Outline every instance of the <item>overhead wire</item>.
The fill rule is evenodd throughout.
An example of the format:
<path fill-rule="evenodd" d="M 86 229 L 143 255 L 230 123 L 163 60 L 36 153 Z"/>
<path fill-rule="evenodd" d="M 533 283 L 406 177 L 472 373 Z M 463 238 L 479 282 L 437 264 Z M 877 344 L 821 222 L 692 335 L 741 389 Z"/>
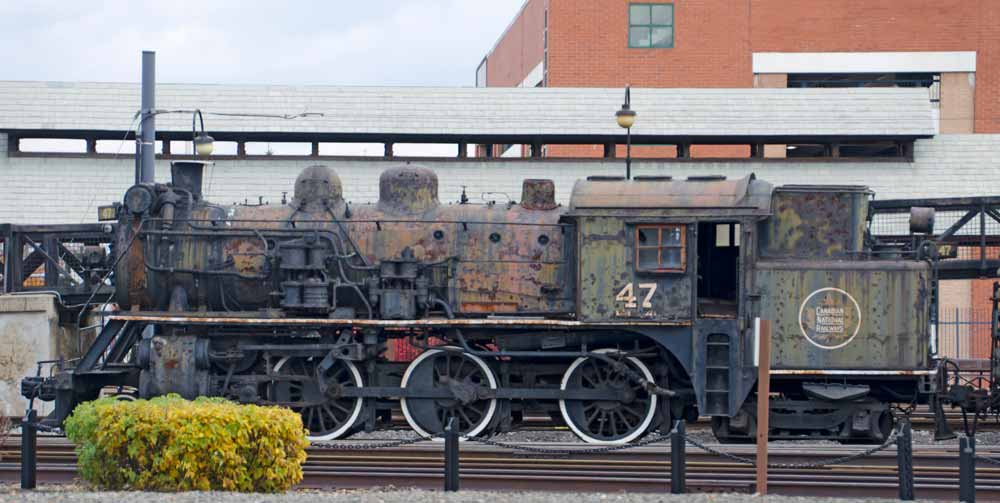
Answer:
<path fill-rule="evenodd" d="M 151 115 L 176 114 L 191 114 L 198 113 L 202 115 L 229 117 L 256 118 L 267 118 L 287 120 L 291 120 L 308 117 L 324 117 L 326 114 L 319 112 L 303 112 L 295 114 L 269 114 L 255 113 L 233 112 L 217 112 L 205 111 L 198 109 L 155 109 Z M 207 177 L 207 181 L 205 191 L 205 196 L 209 198 L 214 178 L 215 170 L 211 169 Z"/>
<path fill-rule="evenodd" d="M 136 137 L 138 137 L 138 120 L 141 114 L 137 112 L 134 116 L 128 128 L 119 142 L 118 148 L 112 157 L 112 161 L 116 160 L 121 152 L 122 148 L 130 133 L 134 132 Z M 98 193 L 94 191 L 85 211 L 81 215 L 80 223 L 85 223 L 87 216 L 94 207 Z M 98 185 L 102 187 L 107 184 L 115 173 L 112 168 L 106 171 L 104 180 Z"/>

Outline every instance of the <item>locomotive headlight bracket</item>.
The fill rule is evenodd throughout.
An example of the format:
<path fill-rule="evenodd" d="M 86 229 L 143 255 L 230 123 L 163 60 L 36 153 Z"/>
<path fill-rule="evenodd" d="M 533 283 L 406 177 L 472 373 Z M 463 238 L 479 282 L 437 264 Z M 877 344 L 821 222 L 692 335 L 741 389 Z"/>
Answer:
<path fill-rule="evenodd" d="M 156 198 L 153 188 L 146 184 L 138 184 L 128 189 L 124 196 L 124 205 L 129 212 L 136 215 L 146 213 L 152 208 Z"/>
<path fill-rule="evenodd" d="M 200 109 L 195 109 L 192 118 L 192 132 L 194 151 L 197 156 L 207 156 L 211 155 L 214 149 L 214 139 L 205 132 L 204 122 L 202 113 Z M 200 122 L 201 130 L 199 135 L 196 126 L 196 120 Z"/>

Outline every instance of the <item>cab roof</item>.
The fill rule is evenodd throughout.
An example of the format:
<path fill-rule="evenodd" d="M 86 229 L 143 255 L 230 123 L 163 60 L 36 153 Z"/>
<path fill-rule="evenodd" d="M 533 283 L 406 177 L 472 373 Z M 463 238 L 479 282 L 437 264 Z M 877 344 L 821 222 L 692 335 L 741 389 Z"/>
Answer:
<path fill-rule="evenodd" d="M 590 214 L 603 210 L 654 210 L 659 209 L 696 211 L 702 214 L 715 209 L 721 215 L 754 215 L 765 216 L 770 214 L 772 185 L 751 175 L 732 180 L 719 176 L 689 177 L 683 180 L 676 180 L 670 177 L 646 177 L 638 176 L 629 181 L 619 177 L 591 177 L 576 182 L 571 196 L 569 214 Z"/>

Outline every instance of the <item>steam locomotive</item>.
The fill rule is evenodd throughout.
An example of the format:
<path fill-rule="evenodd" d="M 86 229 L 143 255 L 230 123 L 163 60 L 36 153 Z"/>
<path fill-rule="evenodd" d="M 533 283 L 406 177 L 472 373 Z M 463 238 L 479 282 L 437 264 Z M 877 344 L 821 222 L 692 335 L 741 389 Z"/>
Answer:
<path fill-rule="evenodd" d="M 519 202 L 440 202 L 435 172 L 407 164 L 382 172 L 377 204 L 349 204 L 337 174 L 323 166 L 308 167 L 295 180 L 293 199 L 282 205 L 224 206 L 203 199 L 203 162 L 174 162 L 170 184 L 135 184 L 117 207 L 114 253 L 115 310 L 81 360 L 48 376 L 27 378 L 21 385 L 25 397 L 56 401 L 47 421 L 58 426 L 81 401 L 93 399 L 109 387 L 147 397 L 171 393 L 219 396 L 246 403 L 276 404 L 297 410 L 313 440 L 328 440 L 385 427 L 398 409 L 413 430 L 427 437 L 438 435 L 453 418 L 463 436 L 483 436 L 514 428 L 530 414 L 543 413 L 563 422 L 586 443 L 627 443 L 682 419 L 711 416 L 714 435 L 729 442 L 756 436 L 755 403 L 759 337 L 771 337 L 771 437 L 881 442 L 893 428 L 892 404 L 934 403 L 941 390 L 939 362 L 933 358 L 931 319 L 937 290 L 932 261 L 898 250 L 877 248 L 865 234 L 871 191 L 861 186 L 774 186 L 755 178 L 590 177 L 575 183 L 568 208 L 557 204 L 551 180 L 525 180 Z M 397 361 L 390 353 L 402 342 L 421 351 L 412 361 Z M 770 320 L 770 334 L 760 332 L 760 320 Z"/>

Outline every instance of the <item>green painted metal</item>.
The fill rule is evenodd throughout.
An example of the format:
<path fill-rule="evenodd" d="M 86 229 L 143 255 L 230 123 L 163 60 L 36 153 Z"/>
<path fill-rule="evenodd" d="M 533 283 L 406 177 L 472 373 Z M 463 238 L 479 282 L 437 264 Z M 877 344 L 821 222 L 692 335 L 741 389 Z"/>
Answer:
<path fill-rule="evenodd" d="M 761 255 L 765 257 L 826 258 L 850 256 L 863 250 L 865 227 L 871 193 L 865 186 L 796 186 L 781 186 L 774 190 L 771 207 L 774 215 L 765 221 L 761 235 Z"/>
<path fill-rule="evenodd" d="M 694 269 L 689 259 L 682 272 L 642 272 L 635 267 L 635 224 L 619 217 L 580 217 L 579 222 L 579 318 L 585 321 L 674 321 L 691 319 Z M 687 257 L 693 257 L 695 240 L 691 225 L 685 225 L 687 234 Z"/>
<path fill-rule="evenodd" d="M 927 368 L 931 285 L 929 266 L 925 262 L 907 261 L 787 261 L 760 261 L 756 266 L 755 282 L 760 293 L 760 317 L 772 320 L 772 367 L 776 369 L 811 369 L 898 370 Z"/>

